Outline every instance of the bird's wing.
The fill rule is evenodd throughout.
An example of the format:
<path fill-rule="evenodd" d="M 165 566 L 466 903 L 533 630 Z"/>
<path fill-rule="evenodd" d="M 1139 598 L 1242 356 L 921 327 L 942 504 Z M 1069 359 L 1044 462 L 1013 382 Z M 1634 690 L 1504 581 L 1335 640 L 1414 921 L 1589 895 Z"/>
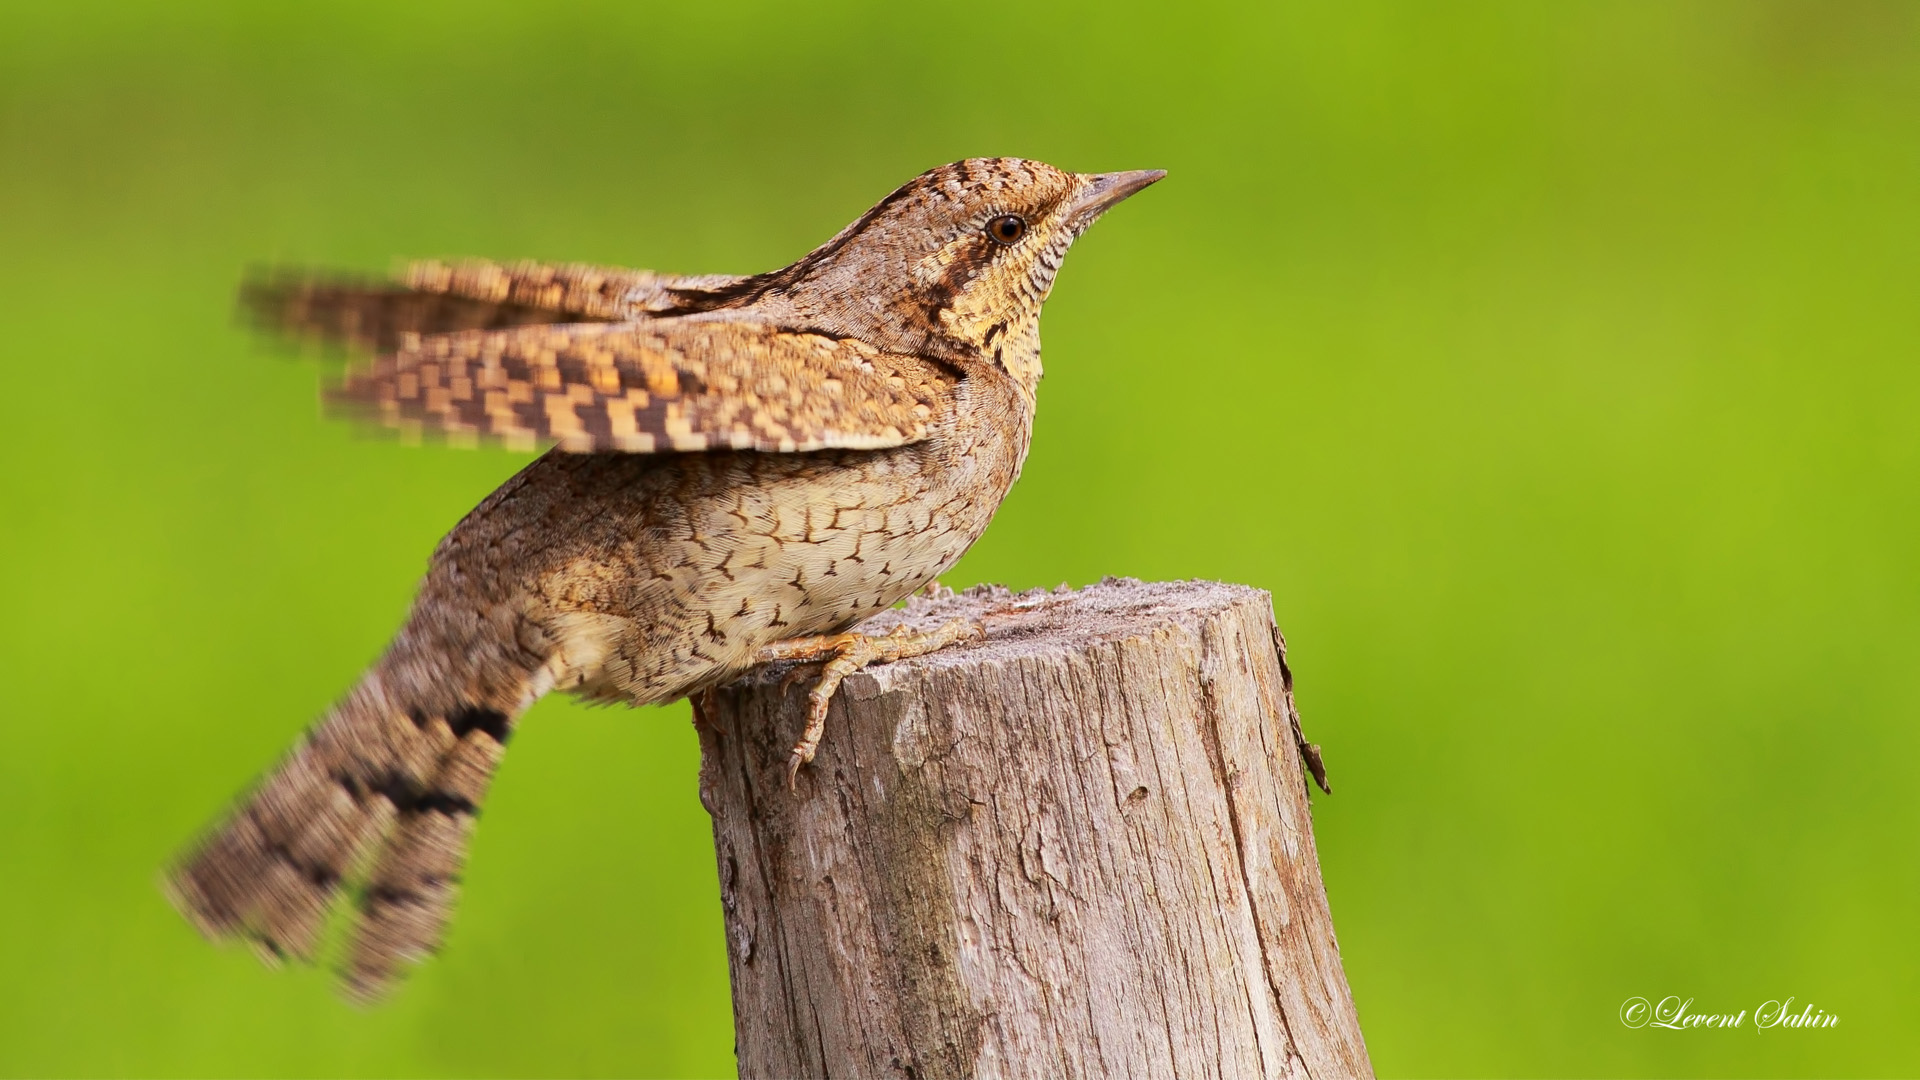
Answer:
<path fill-rule="evenodd" d="M 491 303 L 510 304 L 592 319 L 620 321 L 677 309 L 684 294 L 721 290 L 743 279 L 726 275 L 682 276 L 661 274 L 650 271 L 571 264 L 416 261 L 401 276 L 407 289 Z"/>
<path fill-rule="evenodd" d="M 428 336 L 353 369 L 328 395 L 335 404 L 407 434 L 439 433 L 458 443 L 496 442 L 523 448 L 551 442 L 568 451 L 614 450 L 640 453 L 737 449 L 792 452 L 831 448 L 876 449 L 922 440 L 957 376 L 928 360 L 882 351 L 854 340 L 741 323 L 663 320 L 656 322 L 558 325 Z"/>
<path fill-rule="evenodd" d="M 742 279 L 728 276 L 687 277 L 657 274 L 650 271 L 568 264 L 421 261 L 411 264 L 394 282 L 292 270 L 272 270 L 251 275 L 241 288 L 240 304 L 257 329 L 375 352 L 398 350 L 409 336 L 563 323 L 630 320 L 669 312 L 685 297 L 721 290 Z"/>

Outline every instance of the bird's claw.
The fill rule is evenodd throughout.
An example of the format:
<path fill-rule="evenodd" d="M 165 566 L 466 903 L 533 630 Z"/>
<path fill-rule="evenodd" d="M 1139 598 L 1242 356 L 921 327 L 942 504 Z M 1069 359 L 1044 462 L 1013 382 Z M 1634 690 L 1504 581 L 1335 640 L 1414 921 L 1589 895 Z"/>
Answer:
<path fill-rule="evenodd" d="M 786 660 L 810 661 L 783 675 L 780 686 L 782 694 L 794 683 L 809 676 L 818 676 L 810 691 L 807 723 L 788 760 L 789 791 L 796 790 L 799 770 L 814 759 L 824 733 L 826 718 L 833 696 L 845 677 L 872 663 L 896 661 L 927 654 L 959 642 L 985 639 L 984 626 L 967 619 L 954 619 L 927 633 L 900 626 L 880 637 L 854 633 L 788 640 L 763 648 L 758 658 L 763 661 Z"/>

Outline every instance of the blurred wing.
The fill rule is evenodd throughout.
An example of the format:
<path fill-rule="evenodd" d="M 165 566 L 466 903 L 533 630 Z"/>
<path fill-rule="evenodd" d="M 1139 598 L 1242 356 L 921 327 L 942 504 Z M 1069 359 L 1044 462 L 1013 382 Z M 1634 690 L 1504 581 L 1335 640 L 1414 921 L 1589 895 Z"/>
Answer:
<path fill-rule="evenodd" d="M 570 321 L 602 320 L 619 321 L 670 312 L 681 306 L 682 296 L 720 290 L 744 279 L 725 275 L 689 276 L 664 275 L 648 271 L 575 264 L 556 265 L 525 262 L 502 264 L 480 261 L 451 263 L 424 261 L 411 264 L 402 278 L 406 287 L 417 292 L 457 297 L 480 302 L 513 305 L 574 316 Z"/>
<path fill-rule="evenodd" d="M 429 337 L 350 372 L 330 396 L 334 402 L 404 433 L 441 433 L 456 442 L 499 442 L 522 449 L 550 441 L 569 451 L 614 450 L 641 453 L 734 448 L 789 452 L 831 448 L 874 449 L 920 441 L 957 376 L 923 359 L 884 352 L 859 342 L 756 325 L 678 321 L 566 325 Z"/>
<path fill-rule="evenodd" d="M 618 268 L 555 264 L 424 261 L 411 264 L 397 282 L 374 281 L 285 270 L 256 274 L 243 283 L 239 301 L 256 329 L 379 352 L 396 351 L 411 336 L 540 325 L 644 318 L 674 309 L 682 297 L 722 289 L 742 279 L 726 276 L 682 277 Z"/>

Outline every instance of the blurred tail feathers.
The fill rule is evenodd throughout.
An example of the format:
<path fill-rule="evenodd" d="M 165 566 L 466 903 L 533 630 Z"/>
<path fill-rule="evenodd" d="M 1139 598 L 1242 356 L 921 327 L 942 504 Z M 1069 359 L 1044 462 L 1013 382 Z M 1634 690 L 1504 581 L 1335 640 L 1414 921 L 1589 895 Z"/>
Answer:
<path fill-rule="evenodd" d="M 345 959 L 345 987 L 356 1000 L 374 1000 L 405 964 L 424 958 L 436 946 L 449 915 L 475 816 L 503 753 L 515 716 L 491 707 L 470 705 L 426 711 L 395 693 L 378 666 L 312 730 L 295 752 L 169 874 L 168 893 L 178 908 L 211 939 L 246 938 L 270 963 L 286 957 L 313 960 L 334 901 L 343 887 L 357 887 L 357 910 Z"/>

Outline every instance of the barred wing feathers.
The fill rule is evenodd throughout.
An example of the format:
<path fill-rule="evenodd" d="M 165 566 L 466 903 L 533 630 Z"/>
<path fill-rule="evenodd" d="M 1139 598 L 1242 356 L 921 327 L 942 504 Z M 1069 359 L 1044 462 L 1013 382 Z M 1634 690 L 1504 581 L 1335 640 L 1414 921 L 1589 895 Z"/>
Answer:
<path fill-rule="evenodd" d="M 350 371 L 329 396 L 335 404 L 406 434 L 441 434 L 458 443 L 497 442 L 523 449 L 549 442 L 573 452 L 612 450 L 639 453 L 741 449 L 793 452 L 832 448 L 874 449 L 914 443 L 924 436 L 957 376 L 926 360 L 879 350 L 862 342 L 753 324 L 666 320 L 640 323 L 552 325 L 425 337 Z"/>
<path fill-rule="evenodd" d="M 450 261 L 424 260 L 409 264 L 402 278 L 405 287 L 416 292 L 444 295 L 480 302 L 521 306 L 591 319 L 619 321 L 672 311 L 683 303 L 683 297 L 726 288 L 743 279 L 728 275 L 685 276 L 661 274 L 650 271 L 585 264 L 499 263 L 481 260 Z"/>
<path fill-rule="evenodd" d="M 674 276 L 640 270 L 579 264 L 474 262 L 414 261 L 394 282 L 288 268 L 254 271 L 241 286 L 239 300 L 243 314 L 256 329 L 282 336 L 376 352 L 394 351 L 417 335 L 600 321 L 616 322 L 654 317 L 742 280 L 731 276 Z"/>

